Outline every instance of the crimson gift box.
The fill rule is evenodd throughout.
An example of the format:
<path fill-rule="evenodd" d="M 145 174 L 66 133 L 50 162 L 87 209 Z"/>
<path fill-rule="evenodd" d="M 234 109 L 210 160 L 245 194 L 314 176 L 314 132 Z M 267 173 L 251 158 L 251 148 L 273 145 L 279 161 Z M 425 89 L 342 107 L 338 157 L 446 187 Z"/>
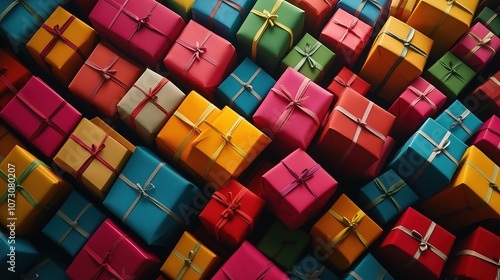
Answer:
<path fill-rule="evenodd" d="M 472 144 L 482 151 L 486 155 L 497 165 L 500 165 L 500 119 L 497 115 L 492 115 L 479 129 L 475 137 L 472 142 Z"/>

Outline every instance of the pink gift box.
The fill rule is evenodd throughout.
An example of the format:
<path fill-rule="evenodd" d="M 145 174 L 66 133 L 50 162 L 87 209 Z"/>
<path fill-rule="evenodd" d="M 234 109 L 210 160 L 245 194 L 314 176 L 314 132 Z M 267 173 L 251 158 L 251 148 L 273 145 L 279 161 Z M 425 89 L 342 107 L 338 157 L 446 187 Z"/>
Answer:
<path fill-rule="evenodd" d="M 338 185 L 337 181 L 333 178 L 302 149 L 297 149 L 285 158 L 278 164 L 262 176 L 260 194 L 266 201 L 271 210 L 285 225 L 294 230 L 299 228 L 309 219 L 318 213 L 334 193 Z"/>
<path fill-rule="evenodd" d="M 476 134 L 476 137 L 472 140 L 472 144 L 482 151 L 486 155 L 493 161 L 494 161 L 496 165 L 500 165 L 500 118 L 493 114 L 481 127 Z"/>
<path fill-rule="evenodd" d="M 212 280 L 230 280 L 234 279 L 243 280 L 253 280 L 257 279 L 262 280 L 284 280 L 290 278 L 268 259 L 250 243 L 248 241 L 244 241 L 241 245 L 212 278 Z"/>
<path fill-rule="evenodd" d="M 2 118 L 48 157 L 52 157 L 58 150 L 81 120 L 82 116 L 73 106 L 68 103 L 39 78 L 33 76 L 14 98 L 8 103 L 0 113 Z"/>
<path fill-rule="evenodd" d="M 446 96 L 424 79 L 421 77 L 417 77 L 403 92 L 387 111 L 396 116 L 396 119 L 392 129 L 391 134 L 395 139 L 406 139 L 416 131 L 429 117 L 433 117 L 438 112 L 439 112 L 446 102 Z"/>
<path fill-rule="evenodd" d="M 151 67 L 157 65 L 166 54 L 183 29 L 185 24 L 181 17 L 169 9 L 155 1 L 151 0 L 99 0 L 89 16 L 91 22 L 99 34 L 107 39 L 115 45 L 138 61 Z"/>
<path fill-rule="evenodd" d="M 311 142 L 319 127 L 326 115 L 333 100 L 333 95 L 304 76 L 304 75 L 289 67 L 279 79 L 263 101 L 255 113 L 253 119 L 255 126 L 272 138 L 271 146 L 271 150 L 277 153 L 283 157 L 289 154 L 298 148 L 306 150 Z"/>
<path fill-rule="evenodd" d="M 500 39 L 481 23 L 476 23 L 454 46 L 450 51 L 462 61 L 477 73 L 478 73 L 492 60 L 496 53 L 500 48 Z"/>
<path fill-rule="evenodd" d="M 369 168 L 362 174 L 362 178 L 367 180 L 371 180 L 380 175 L 382 170 L 390 155 L 395 146 L 396 142 L 394 138 L 388 136 L 385 143 L 384 144 L 381 154 L 380 158 Z"/>

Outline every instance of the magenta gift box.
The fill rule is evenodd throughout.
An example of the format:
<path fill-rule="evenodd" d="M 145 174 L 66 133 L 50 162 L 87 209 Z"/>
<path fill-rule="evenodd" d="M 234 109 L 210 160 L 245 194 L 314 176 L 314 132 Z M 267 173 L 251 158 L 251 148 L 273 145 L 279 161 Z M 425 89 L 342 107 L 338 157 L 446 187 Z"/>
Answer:
<path fill-rule="evenodd" d="M 99 0 L 89 16 L 91 22 L 98 33 L 109 41 L 141 63 L 152 67 L 158 64 L 164 57 L 183 29 L 185 24 L 181 17 L 166 7 L 153 0 Z"/>
<path fill-rule="evenodd" d="M 4 108 L 0 113 L 0 117 L 2 118 L 42 152 L 46 157 L 51 157 L 58 151 L 61 146 L 81 120 L 82 116 L 73 106 L 68 103 L 39 78 L 33 76 L 19 92 Z"/>
<path fill-rule="evenodd" d="M 476 137 L 472 140 L 472 144 L 482 151 L 486 155 L 497 165 L 500 165 L 500 119 L 497 115 L 492 115 L 480 128 L 476 134 Z"/>

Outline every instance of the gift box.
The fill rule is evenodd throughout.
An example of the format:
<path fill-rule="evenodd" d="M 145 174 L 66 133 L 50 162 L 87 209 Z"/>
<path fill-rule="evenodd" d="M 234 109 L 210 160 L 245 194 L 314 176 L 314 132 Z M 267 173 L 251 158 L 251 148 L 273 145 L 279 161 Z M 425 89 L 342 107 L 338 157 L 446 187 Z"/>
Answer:
<path fill-rule="evenodd" d="M 238 245 L 251 234 L 254 225 L 263 209 L 265 203 L 262 199 L 234 180 L 230 180 L 225 187 L 215 192 L 212 197 L 199 216 L 200 222 L 204 227 L 217 241 L 235 248 Z"/>
<path fill-rule="evenodd" d="M 475 115 L 481 116 L 484 120 L 488 118 L 492 115 L 500 115 L 500 71 L 498 71 L 493 75 L 491 76 L 473 91 L 469 97 L 467 105 L 471 104 L 473 107 Z"/>
<path fill-rule="evenodd" d="M 337 181 L 333 178 L 303 150 L 299 148 L 287 156 L 278 164 L 263 175 L 261 181 L 260 197 L 267 201 L 267 204 L 278 219 L 291 229 L 297 229 L 320 211 L 334 193 L 338 185 Z"/>
<path fill-rule="evenodd" d="M 477 15 L 473 22 L 474 23 L 480 22 L 481 23 L 485 26 L 497 36 L 500 36 L 500 17 L 498 17 L 498 13 L 494 12 L 491 8 L 487 7 L 484 7 Z"/>
<path fill-rule="evenodd" d="M 26 48 L 38 65 L 47 73 L 51 74 L 61 83 L 66 86 L 69 84 L 90 54 L 93 50 L 98 40 L 97 34 L 94 29 L 67 11 L 63 8 L 59 6 L 42 25 L 41 27 L 26 44 Z"/>
<path fill-rule="evenodd" d="M 395 171 L 404 181 L 408 183 L 421 200 L 424 201 L 429 198 L 447 186 L 457 168 L 459 162 L 468 147 L 463 142 L 432 119 L 428 119 L 413 136 L 409 138 L 400 150 L 396 154 L 389 163 L 387 168 Z"/>
<path fill-rule="evenodd" d="M 309 33 L 314 36 L 318 35 L 321 30 L 329 19 L 332 13 L 336 7 L 338 0 L 286 0 L 295 6 L 304 11 L 305 15 L 304 24 L 304 31 Z"/>
<path fill-rule="evenodd" d="M 23 143 L 7 128 L 3 122 L 0 122 L 0 162 L 5 158 L 16 145 L 22 147 L 20 148 L 26 149 Z"/>
<path fill-rule="evenodd" d="M 99 0 L 90 14 L 89 19 L 99 34 L 108 40 L 120 49 L 142 64 L 154 67 L 163 59 L 168 51 L 183 29 L 185 24 L 181 17 L 169 9 L 155 1 L 151 0 Z"/>
<path fill-rule="evenodd" d="M 261 157 L 257 163 L 253 167 L 249 168 L 249 172 L 246 173 L 238 178 L 239 181 L 251 191 L 255 193 L 260 196 L 261 186 L 261 177 L 267 172 L 273 168 L 277 163 L 272 160 L 272 162 L 269 158 Z"/>
<path fill-rule="evenodd" d="M 369 179 L 370 180 L 376 177 L 380 174 L 391 154 L 393 149 L 394 149 L 396 142 L 393 137 L 387 136 L 384 146 L 383 146 L 381 154 L 378 160 L 373 164 L 366 170 L 364 172 L 361 176 L 365 179 Z"/>
<path fill-rule="evenodd" d="M 380 263 L 369 253 L 368 253 L 357 263 L 355 267 L 345 275 L 342 279 L 347 280 L 372 279 L 385 280 L 392 280 L 394 279 Z"/>
<path fill-rule="evenodd" d="M 191 19 L 192 15 L 191 9 L 195 2 L 195 0 L 160 0 L 160 2 L 181 16 L 185 22 L 187 22 Z"/>
<path fill-rule="evenodd" d="M 70 134 L 80 121 L 82 116 L 74 107 L 67 102 L 39 78 L 33 76 L 20 91 L 7 105 L 0 113 L 1 118 L 15 129 L 31 143 L 39 149 L 42 153 L 48 157 L 52 157 L 58 150 L 66 140 Z"/>
<path fill-rule="evenodd" d="M 364 96 L 367 94 L 370 88 L 370 84 L 365 81 L 354 73 L 351 70 L 344 66 L 331 82 L 326 89 L 334 95 L 334 101 L 335 103 L 345 90 L 345 89 L 349 88 Z"/>
<path fill-rule="evenodd" d="M 390 169 L 365 185 L 361 188 L 356 201 L 369 216 L 373 218 L 376 223 L 380 225 L 385 225 L 392 221 L 401 214 L 403 211 L 417 202 L 419 198 L 414 192 L 394 171 Z"/>
<path fill-rule="evenodd" d="M 338 280 L 339 278 L 331 271 L 323 265 L 311 255 L 307 254 L 297 263 L 293 267 L 291 271 L 288 271 L 288 276 L 289 274 L 291 280 L 317 279 L 318 280 Z"/>
<path fill-rule="evenodd" d="M 421 76 L 438 88 L 443 93 L 447 96 L 448 100 L 454 100 L 472 80 L 476 75 L 474 71 L 465 64 L 458 58 L 451 53 L 447 52 Z"/>
<path fill-rule="evenodd" d="M 376 0 L 372 1 L 356 0 L 340 0 L 337 5 L 337 9 L 341 9 L 349 13 L 358 18 L 370 26 L 375 27 L 382 19 L 383 15 L 387 13 L 389 9 L 390 0 Z"/>
<path fill-rule="evenodd" d="M 260 252 L 250 243 L 248 241 L 244 241 L 240 247 L 235 252 L 224 264 L 213 277 L 212 280 L 243 279 L 279 280 L 289 279 L 288 276 L 275 265 Z"/>
<path fill-rule="evenodd" d="M 310 232 L 315 248 L 315 252 L 322 255 L 324 259 L 326 259 L 337 269 L 342 271 L 351 266 L 354 262 L 382 233 L 382 229 L 343 193 L 339 198 L 325 214 L 315 223 Z"/>
<path fill-rule="evenodd" d="M 479 0 L 475 0 L 465 1 L 461 0 L 457 1 L 444 1 L 422 0 L 418 2 L 406 23 L 430 38 L 435 41 L 431 51 L 430 56 L 437 59 L 449 50 L 462 35 L 466 33 L 470 26 Z"/>
<path fill-rule="evenodd" d="M 0 276 L 3 279 L 18 279 L 23 272 L 27 271 L 36 260 L 38 258 L 39 254 L 38 250 L 28 240 L 21 237 L 15 237 L 15 225 L 13 230 L 8 227 L 9 233 L 0 232 L 0 250 L 1 256 L 0 261 L 2 262 Z"/>
<path fill-rule="evenodd" d="M 117 104 L 117 109 L 121 119 L 143 138 L 147 143 L 152 144 L 157 134 L 186 96 L 178 87 L 166 78 L 160 75 L 148 68 L 144 72 L 130 89 Z"/>
<path fill-rule="evenodd" d="M 393 17 L 389 17 L 379 34 L 376 38 L 360 71 L 359 76 L 371 84 L 373 92 L 383 99 L 389 102 L 394 102 L 401 93 L 418 77 L 422 74 L 425 65 L 427 61 L 428 56 L 434 41 L 410 26 Z"/>
<path fill-rule="evenodd" d="M 476 135 L 472 141 L 472 144 L 475 146 L 491 159 L 496 165 L 500 165 L 500 119 L 496 115 L 492 115 L 479 129 Z"/>
<path fill-rule="evenodd" d="M 398 139 L 407 139 L 424 123 L 427 118 L 432 117 L 438 112 L 440 112 L 446 101 L 446 96 L 424 79 L 421 77 L 417 77 L 403 92 L 390 107 L 388 111 L 396 117 L 396 119 L 391 132 L 391 135 Z"/>
<path fill-rule="evenodd" d="M 321 32 L 319 39 L 327 47 L 337 54 L 337 61 L 343 65 L 354 66 L 363 50 L 368 43 L 373 30 L 373 28 L 356 17 L 339 8 L 328 22 Z"/>
<path fill-rule="evenodd" d="M 381 256 L 391 267 L 398 268 L 398 272 L 402 274 L 403 279 L 439 279 L 445 264 L 449 256 L 456 237 L 426 217 L 410 207 L 403 214 L 396 224 L 381 243 L 379 250 Z"/>
<path fill-rule="evenodd" d="M 483 122 L 476 117 L 472 112 L 463 105 L 460 101 L 456 100 L 436 118 L 436 122 L 438 123 L 452 133 L 463 142 L 467 142 L 469 138 L 473 136 L 483 123 Z"/>
<path fill-rule="evenodd" d="M 393 0 L 391 3 L 389 11 L 389 15 L 390 15 L 404 22 L 406 22 L 413 10 L 418 1 L 419 0 Z"/>
<path fill-rule="evenodd" d="M 261 239 L 257 245 L 257 249 L 279 266 L 287 270 L 291 269 L 296 262 L 297 262 L 309 243 L 311 238 L 308 233 L 301 229 L 291 230 L 284 224 L 279 221 L 275 221 Z"/>
<path fill-rule="evenodd" d="M 75 178 L 82 184 L 97 198 L 102 201 L 125 165 L 132 153 L 129 149 L 111 135 L 84 117 L 78 125 L 53 159 L 56 164 Z"/>
<path fill-rule="evenodd" d="M 236 55 L 235 48 L 227 41 L 194 21 L 190 21 L 186 26 L 166 56 L 163 61 L 165 66 L 172 76 L 173 81 L 187 89 L 196 91 L 201 94 L 209 100 L 214 102 L 217 87 L 233 70 L 236 65 Z"/>
<path fill-rule="evenodd" d="M 305 19 L 304 11 L 283 0 L 258 0 L 254 6 L 238 31 L 236 36 L 239 50 L 243 54 L 251 58 L 268 73 L 275 73 L 280 63 L 286 55 L 303 35 L 304 17 Z"/>
<path fill-rule="evenodd" d="M 8 102 L 12 99 L 14 95 L 18 93 L 21 88 L 25 85 L 31 76 L 31 73 L 9 53 L 1 48 L 0 51 L 0 110 L 7 105 Z"/>
<path fill-rule="evenodd" d="M 218 261 L 218 256 L 202 244 L 188 232 L 184 232 L 182 236 L 173 250 L 166 260 L 161 269 L 161 272 L 171 279 L 193 279 L 193 280 L 206 278 L 206 276 L 211 274 Z"/>
<path fill-rule="evenodd" d="M 27 271 L 20 275 L 20 279 L 26 279 L 49 280 L 69 280 L 69 278 L 66 274 L 64 269 L 63 269 L 56 263 L 52 259 L 45 257 L 38 259 Z"/>
<path fill-rule="evenodd" d="M 114 117 L 117 113 L 117 104 L 144 71 L 135 64 L 113 52 L 112 50 L 99 43 L 69 85 L 68 88 L 74 95 L 86 101 L 94 106 L 107 117 Z"/>
<path fill-rule="evenodd" d="M 321 121 L 325 118 L 334 96 L 300 73 L 291 68 L 287 69 L 273 87 L 254 115 L 253 119 L 255 126 L 264 131 L 273 137 L 273 142 L 271 143 L 272 151 L 284 157 L 296 149 L 299 148 L 306 150 L 311 142 L 318 129 Z"/>
<path fill-rule="evenodd" d="M 468 66 L 478 74 L 495 56 L 496 52 L 500 50 L 500 39 L 479 22 L 473 26 L 454 46 L 450 51 L 453 54 L 459 58 Z"/>
<path fill-rule="evenodd" d="M 10 216 L 15 216 L 15 230 L 16 236 L 24 236 L 39 230 L 42 225 L 47 221 L 49 208 L 58 207 L 71 190 L 71 187 L 59 177 L 47 166 L 27 151 L 16 145 L 0 164 L 0 192 L 4 194 L 0 200 L 0 223 L 5 227 L 12 224 Z M 14 193 L 15 198 L 7 194 Z M 14 209 L 12 206 L 13 199 L 15 204 Z M 14 184 L 11 183 L 13 177 Z"/>
<path fill-rule="evenodd" d="M 160 259 L 136 242 L 114 223 L 110 219 L 106 219 L 76 257 L 66 271 L 67 275 L 72 279 L 128 279 L 131 277 L 136 277 L 142 279 L 148 279 L 156 273 L 160 266 Z"/>
<path fill-rule="evenodd" d="M 81 249 L 92 235 L 103 222 L 107 218 L 104 214 L 85 198 L 77 192 L 73 191 L 66 200 L 61 207 L 43 229 L 42 233 L 72 256 L 76 256 Z"/>

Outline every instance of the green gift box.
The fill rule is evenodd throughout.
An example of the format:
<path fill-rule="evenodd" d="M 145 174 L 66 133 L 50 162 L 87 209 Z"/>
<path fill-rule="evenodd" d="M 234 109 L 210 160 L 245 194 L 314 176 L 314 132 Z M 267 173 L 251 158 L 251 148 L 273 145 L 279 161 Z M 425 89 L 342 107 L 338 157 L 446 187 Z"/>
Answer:
<path fill-rule="evenodd" d="M 275 263 L 286 270 L 290 270 L 299 259 L 309 243 L 311 238 L 309 234 L 301 229 L 297 230 L 291 230 L 281 222 L 277 220 L 259 242 L 256 248 L 260 251 Z"/>
<path fill-rule="evenodd" d="M 484 7 L 474 20 L 472 25 L 471 26 L 478 22 L 482 23 L 485 26 L 492 32 L 497 36 L 500 36 L 500 17 L 498 14 L 488 7 Z"/>
<path fill-rule="evenodd" d="M 303 28 L 305 15 L 304 11 L 283 0 L 258 0 L 238 31 L 236 36 L 238 45 L 242 53 L 250 57 L 260 66 L 269 73 L 275 73 L 281 61 L 303 35 Z"/>
<path fill-rule="evenodd" d="M 291 67 L 310 79 L 317 83 L 321 82 L 325 72 L 327 72 L 331 65 L 336 54 L 329 49 L 309 34 L 307 32 L 297 44 L 286 56 L 282 61 L 280 69 L 281 73 L 285 71 L 287 67 Z"/>

